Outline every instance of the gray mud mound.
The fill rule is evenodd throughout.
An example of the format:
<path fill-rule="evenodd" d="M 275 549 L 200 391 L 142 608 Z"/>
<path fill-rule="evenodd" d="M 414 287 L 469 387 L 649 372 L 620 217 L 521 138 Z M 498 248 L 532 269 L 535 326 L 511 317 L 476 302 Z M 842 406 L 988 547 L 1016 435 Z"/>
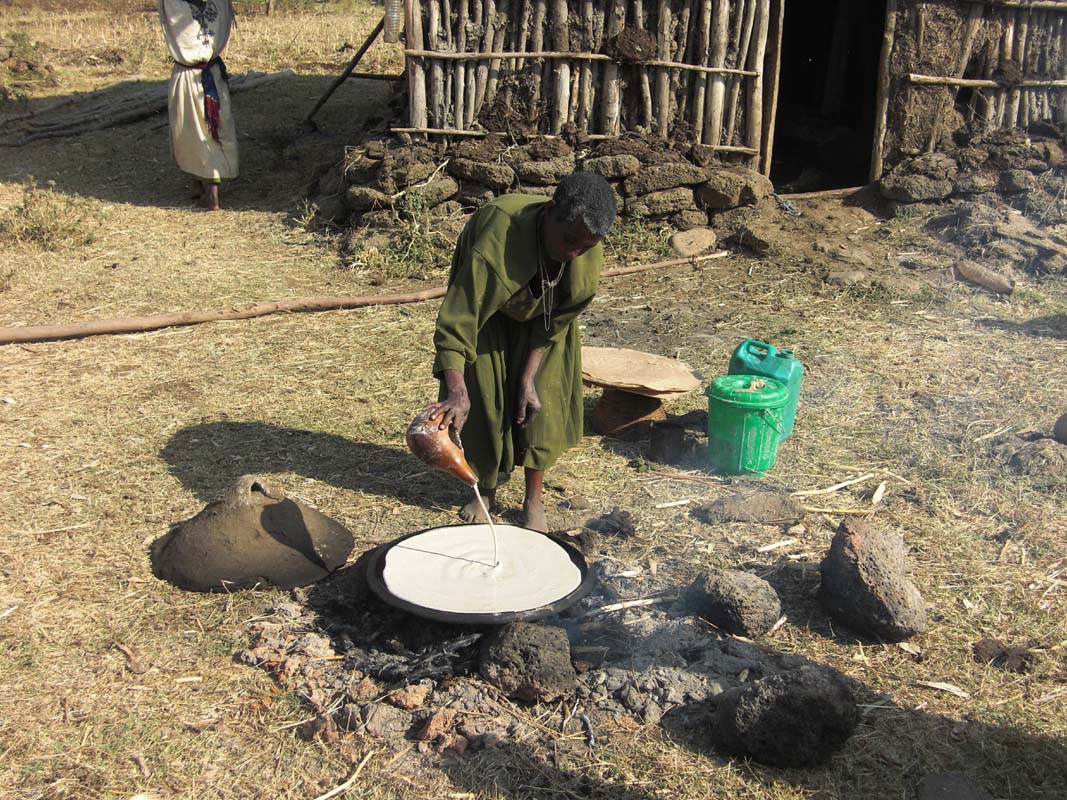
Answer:
<path fill-rule="evenodd" d="M 906 550 L 901 536 L 874 528 L 863 522 L 845 519 L 841 524 L 821 565 L 820 599 L 829 613 L 854 631 L 890 641 L 901 641 L 924 631 L 927 623 L 925 604 L 919 590 L 906 576 Z"/>
<path fill-rule="evenodd" d="M 781 604 L 778 595 L 770 584 L 753 574 L 736 570 L 709 572 L 701 576 L 686 592 L 686 606 L 720 629 L 729 633 L 754 638 L 766 633 L 777 621 L 781 614 Z"/>
<path fill-rule="evenodd" d="M 822 667 L 804 667 L 793 671 L 769 676 L 724 693 L 719 699 L 713 725 L 712 738 L 716 745 L 727 752 L 750 757 L 759 762 L 774 766 L 803 767 L 823 762 L 849 738 L 860 719 L 853 693 L 843 677 L 831 669 Z"/>
<path fill-rule="evenodd" d="M 1067 447 L 1054 438 L 1047 438 L 1036 432 L 1022 432 L 996 445 L 993 452 L 994 456 L 999 462 L 1018 474 L 1028 476 L 1043 484 L 1054 483 L 1067 472 Z"/>
<path fill-rule="evenodd" d="M 479 671 L 484 678 L 511 698 L 532 702 L 541 702 L 553 700 L 574 690 L 576 677 L 572 664 L 568 637 L 563 628 L 519 622 L 508 626 L 483 642 L 479 660 Z"/>
<path fill-rule="evenodd" d="M 787 494 L 781 494 L 770 491 L 759 490 L 735 494 L 695 508 L 692 514 L 704 524 L 714 524 L 730 522 L 741 522 L 778 525 L 791 524 L 800 521 L 804 514 L 803 510 L 799 503 Z"/>
<path fill-rule="evenodd" d="M 286 589 L 313 583 L 344 564 L 353 547 L 353 535 L 337 522 L 299 501 L 288 498 L 280 487 L 255 476 L 242 476 L 222 499 L 210 504 L 194 517 L 179 523 L 151 545 L 151 559 L 154 575 L 181 588 L 196 591 L 224 591 L 270 585 Z"/>

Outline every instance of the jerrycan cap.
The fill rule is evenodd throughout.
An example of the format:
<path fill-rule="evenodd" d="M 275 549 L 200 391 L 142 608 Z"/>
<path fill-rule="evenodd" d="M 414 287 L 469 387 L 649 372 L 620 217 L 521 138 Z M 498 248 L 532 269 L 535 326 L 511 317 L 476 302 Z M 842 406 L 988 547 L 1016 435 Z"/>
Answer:
<path fill-rule="evenodd" d="M 747 374 L 731 374 L 715 379 L 705 391 L 705 395 L 713 400 L 740 407 L 766 409 L 780 408 L 790 400 L 790 392 L 785 384 L 772 378 Z"/>

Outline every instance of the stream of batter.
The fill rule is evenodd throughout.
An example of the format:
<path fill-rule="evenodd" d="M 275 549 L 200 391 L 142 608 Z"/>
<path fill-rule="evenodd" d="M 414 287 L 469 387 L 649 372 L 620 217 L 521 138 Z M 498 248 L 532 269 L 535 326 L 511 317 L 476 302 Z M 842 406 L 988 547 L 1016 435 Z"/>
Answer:
<path fill-rule="evenodd" d="M 498 555 L 498 541 L 495 527 L 486 504 L 480 493 L 479 488 L 476 482 L 473 487 L 476 498 L 484 513 L 492 536 L 493 548 L 492 563 L 488 565 L 495 569 L 500 566 Z"/>

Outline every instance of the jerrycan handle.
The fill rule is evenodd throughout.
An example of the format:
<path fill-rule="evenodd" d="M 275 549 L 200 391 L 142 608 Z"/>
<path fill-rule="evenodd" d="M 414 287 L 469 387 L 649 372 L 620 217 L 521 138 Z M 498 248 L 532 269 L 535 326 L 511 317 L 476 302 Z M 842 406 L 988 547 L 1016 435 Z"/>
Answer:
<path fill-rule="evenodd" d="M 774 346 L 768 343 L 753 339 L 745 339 L 737 349 L 737 352 L 742 353 L 757 355 L 763 358 L 769 358 L 775 356 L 778 352 Z"/>

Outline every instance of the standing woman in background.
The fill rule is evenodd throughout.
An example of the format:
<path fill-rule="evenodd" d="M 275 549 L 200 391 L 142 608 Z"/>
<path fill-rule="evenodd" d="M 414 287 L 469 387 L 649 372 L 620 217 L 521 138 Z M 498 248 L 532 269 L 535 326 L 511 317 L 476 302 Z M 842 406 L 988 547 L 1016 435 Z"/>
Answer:
<path fill-rule="evenodd" d="M 221 56 L 235 22 L 231 0 L 159 0 L 159 12 L 168 48 L 175 63 L 169 82 L 168 108 L 172 154 L 179 168 L 201 182 L 200 204 L 210 210 L 219 210 L 219 183 L 238 176 L 238 150 L 230 103 L 227 72 Z"/>

